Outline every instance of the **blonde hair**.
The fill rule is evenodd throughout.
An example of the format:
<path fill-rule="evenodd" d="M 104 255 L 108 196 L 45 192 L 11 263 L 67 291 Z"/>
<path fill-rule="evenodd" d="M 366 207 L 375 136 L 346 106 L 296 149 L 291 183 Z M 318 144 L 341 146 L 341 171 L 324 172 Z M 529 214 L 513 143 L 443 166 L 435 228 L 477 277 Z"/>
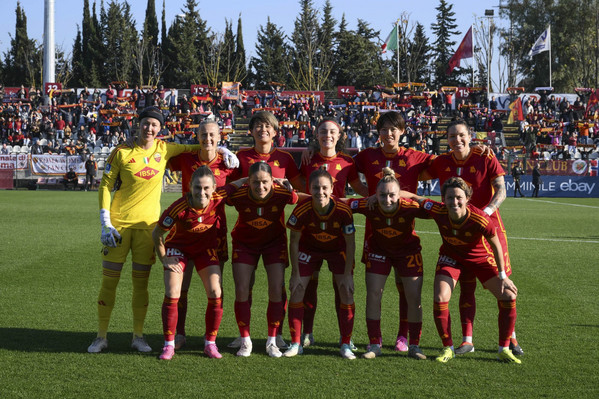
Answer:
<path fill-rule="evenodd" d="M 395 183 L 401 188 L 399 181 L 395 176 L 395 171 L 389 167 L 384 167 L 382 170 L 383 177 L 381 178 L 377 184 L 377 188 L 383 184 L 391 183 Z"/>

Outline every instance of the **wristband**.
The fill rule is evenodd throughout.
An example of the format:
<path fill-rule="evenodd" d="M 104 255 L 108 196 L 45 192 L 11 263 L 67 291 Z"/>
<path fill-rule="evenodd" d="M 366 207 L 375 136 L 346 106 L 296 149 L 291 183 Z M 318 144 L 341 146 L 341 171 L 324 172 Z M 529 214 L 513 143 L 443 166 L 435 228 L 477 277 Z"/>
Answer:
<path fill-rule="evenodd" d="M 102 208 L 101 210 L 100 208 L 100 221 L 102 226 L 112 226 L 110 219 L 110 211 L 107 209 Z"/>
<path fill-rule="evenodd" d="M 504 271 L 500 271 L 499 274 L 499 279 L 502 280 L 506 279 L 507 277 L 506 272 Z"/>
<path fill-rule="evenodd" d="M 486 207 L 485 207 L 483 211 L 489 216 L 491 216 L 492 215 L 494 211 L 488 206 Z"/>

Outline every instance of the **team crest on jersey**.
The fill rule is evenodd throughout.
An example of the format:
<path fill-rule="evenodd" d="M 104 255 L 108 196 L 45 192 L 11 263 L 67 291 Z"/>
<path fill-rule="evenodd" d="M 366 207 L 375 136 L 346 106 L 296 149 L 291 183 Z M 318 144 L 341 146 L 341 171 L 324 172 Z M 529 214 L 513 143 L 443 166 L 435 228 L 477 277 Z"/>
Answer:
<path fill-rule="evenodd" d="M 399 223 L 404 223 L 405 221 L 406 220 L 402 217 L 401 216 L 398 220 Z"/>
<path fill-rule="evenodd" d="M 105 172 L 108 173 L 110 172 L 111 168 L 111 164 L 106 164 L 105 168 Z"/>
<path fill-rule="evenodd" d="M 161 160 L 161 155 L 160 153 L 156 153 L 155 155 L 154 153 L 154 159 L 158 164 Z"/>
<path fill-rule="evenodd" d="M 470 232 L 466 232 L 465 235 L 467 237 L 471 237 L 472 236 Z"/>
<path fill-rule="evenodd" d="M 433 207 L 433 203 L 429 201 L 426 201 L 424 205 L 424 209 L 429 210 L 431 210 Z"/>
<path fill-rule="evenodd" d="M 274 166 L 279 167 L 280 167 L 280 164 L 278 160 L 275 160 L 274 162 Z"/>
<path fill-rule="evenodd" d="M 339 228 L 340 226 L 338 222 L 334 222 L 333 224 L 333 228 Z"/>
<path fill-rule="evenodd" d="M 215 169 L 217 170 L 214 170 L 214 175 L 216 176 L 220 176 L 221 173 L 219 169 Z"/>
<path fill-rule="evenodd" d="M 273 223 L 263 218 L 258 218 L 248 222 L 249 225 L 255 228 L 259 229 L 263 229 L 270 226 Z"/>
<path fill-rule="evenodd" d="M 159 174 L 159 171 L 155 169 L 148 167 L 146 167 L 139 171 L 140 172 L 135 173 L 135 176 L 148 180 L 149 180 L 158 174 Z"/>
<path fill-rule="evenodd" d="M 336 165 L 335 169 L 339 171 L 342 170 L 341 165 L 340 164 L 336 164 Z"/>
<path fill-rule="evenodd" d="M 400 160 L 399 162 L 399 166 L 402 167 L 406 167 L 406 164 L 404 160 Z"/>
<path fill-rule="evenodd" d="M 273 206 L 271 209 L 271 212 L 275 213 L 278 212 L 278 208 L 277 206 Z"/>
<path fill-rule="evenodd" d="M 174 222 L 174 220 L 169 216 L 168 216 L 164 219 L 163 224 L 167 227 L 171 227 Z"/>
<path fill-rule="evenodd" d="M 471 166 L 470 169 L 470 173 L 476 173 L 476 168 L 473 166 Z"/>
<path fill-rule="evenodd" d="M 288 222 L 289 222 L 290 225 L 295 226 L 296 222 L 297 224 L 297 219 L 295 215 L 291 215 Z"/>

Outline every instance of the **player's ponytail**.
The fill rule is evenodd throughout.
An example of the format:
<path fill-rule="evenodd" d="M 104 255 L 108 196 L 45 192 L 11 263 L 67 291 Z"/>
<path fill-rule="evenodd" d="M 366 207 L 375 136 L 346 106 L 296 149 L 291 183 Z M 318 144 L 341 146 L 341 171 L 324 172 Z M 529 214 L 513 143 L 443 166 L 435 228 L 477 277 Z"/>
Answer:
<path fill-rule="evenodd" d="M 383 167 L 382 172 L 383 176 L 382 177 L 379 181 L 377 185 L 377 189 L 380 185 L 390 183 L 394 183 L 398 185 L 398 187 L 401 187 L 399 181 L 395 176 L 395 171 L 392 169 L 388 167 Z"/>

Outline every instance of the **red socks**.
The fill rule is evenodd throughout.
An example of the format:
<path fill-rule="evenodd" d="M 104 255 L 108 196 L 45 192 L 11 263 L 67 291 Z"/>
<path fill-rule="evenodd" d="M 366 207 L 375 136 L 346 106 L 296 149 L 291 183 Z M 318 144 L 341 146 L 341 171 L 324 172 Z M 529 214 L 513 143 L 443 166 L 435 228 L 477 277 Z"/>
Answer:
<path fill-rule="evenodd" d="M 279 332 L 282 322 L 284 315 L 284 302 L 275 302 L 269 301 L 267 311 L 268 333 L 268 337 L 275 337 Z"/>
<path fill-rule="evenodd" d="M 234 307 L 235 315 L 241 337 L 249 337 L 250 333 L 250 328 L 251 310 L 249 301 L 241 302 L 235 301 Z"/>
<path fill-rule="evenodd" d="M 216 338 L 220 324 L 222 320 L 223 315 L 223 311 L 222 298 L 208 298 L 208 302 L 205 315 L 205 324 L 206 330 L 205 337 L 206 341 L 214 342 Z"/>
<path fill-rule="evenodd" d="M 460 292 L 459 305 L 460 317 L 462 328 L 462 336 L 473 336 L 473 326 L 476 310 L 475 290 L 477 285 L 476 279 L 473 275 L 472 279 L 469 278 L 465 279 L 460 278 Z"/>
<path fill-rule="evenodd" d="M 178 310 L 178 306 L 179 298 L 170 298 L 165 296 L 163 301 L 162 310 L 162 316 L 163 332 L 165 341 L 173 341 L 175 338 L 175 332 L 177 325 Z"/>
<path fill-rule="evenodd" d="M 451 320 L 448 306 L 448 302 L 434 302 L 433 310 L 435 323 L 438 331 L 438 333 L 442 340 L 443 346 L 452 346 L 453 344 L 451 333 Z"/>
<path fill-rule="evenodd" d="M 509 347 L 510 339 L 514 329 L 517 316 L 516 305 L 516 301 L 515 300 L 511 301 L 498 301 L 499 315 L 498 314 L 499 337 L 499 341 L 498 343 L 500 347 Z"/>

